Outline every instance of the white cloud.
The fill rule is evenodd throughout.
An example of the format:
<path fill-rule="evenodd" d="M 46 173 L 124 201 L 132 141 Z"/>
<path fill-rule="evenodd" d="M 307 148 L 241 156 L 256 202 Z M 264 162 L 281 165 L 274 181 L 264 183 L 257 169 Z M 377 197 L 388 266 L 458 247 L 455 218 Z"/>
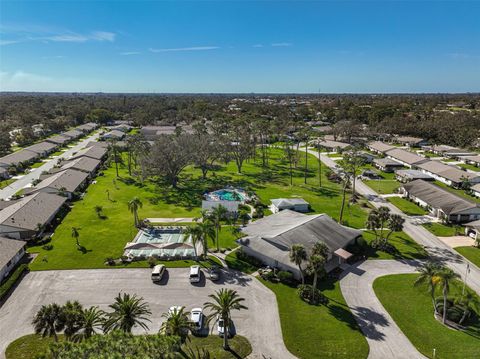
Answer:
<path fill-rule="evenodd" d="M 93 33 L 92 31 L 91 38 L 92 40 L 103 41 L 107 41 L 112 42 L 115 40 L 116 34 L 111 32 L 99 31 L 94 31 Z"/>
<path fill-rule="evenodd" d="M 5 91 L 24 91 L 25 89 L 29 89 L 29 91 L 42 91 L 46 86 L 50 85 L 54 81 L 49 77 L 45 76 L 26 72 L 19 70 L 13 73 L 5 72 L 0 72 L 0 90 Z"/>
<path fill-rule="evenodd" d="M 265 47 L 261 44 L 256 44 L 251 47 L 257 48 L 261 48 Z"/>
<path fill-rule="evenodd" d="M 55 55 L 53 56 L 44 56 L 41 58 L 45 60 L 52 59 L 61 59 L 66 58 L 66 56 L 60 55 Z"/>
<path fill-rule="evenodd" d="M 120 55 L 125 56 L 136 55 L 140 54 L 140 52 L 132 51 L 128 52 L 121 52 Z"/>
<path fill-rule="evenodd" d="M 289 47 L 293 45 L 292 43 L 285 42 L 282 42 L 278 43 L 272 43 L 271 46 L 274 47 Z"/>
<path fill-rule="evenodd" d="M 149 51 L 155 53 L 166 52 L 170 52 L 191 51 L 204 51 L 218 49 L 221 47 L 215 46 L 196 46 L 198 47 L 194 47 L 174 48 L 163 48 L 161 49 L 149 48 Z"/>
<path fill-rule="evenodd" d="M 42 40 L 47 40 L 57 42 L 85 42 L 89 40 L 86 36 L 74 34 L 60 34 L 62 35 L 58 35 L 50 36 L 42 38 Z"/>
<path fill-rule="evenodd" d="M 8 45 L 13 44 L 20 42 L 19 40 L 4 40 L 0 39 L 0 46 Z"/>

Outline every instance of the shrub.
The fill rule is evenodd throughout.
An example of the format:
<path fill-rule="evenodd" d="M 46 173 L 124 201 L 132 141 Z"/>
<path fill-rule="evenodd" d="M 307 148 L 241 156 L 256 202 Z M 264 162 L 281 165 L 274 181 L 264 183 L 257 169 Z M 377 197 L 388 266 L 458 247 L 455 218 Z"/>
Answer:
<path fill-rule="evenodd" d="M 294 280 L 293 273 L 292 273 L 288 271 L 279 271 L 277 274 L 277 276 L 281 283 L 290 284 L 294 282 Z"/>
<path fill-rule="evenodd" d="M 313 291 L 313 286 L 311 285 L 305 285 L 305 284 L 299 286 L 297 292 L 300 298 L 304 301 L 310 304 L 315 305 L 323 304 L 324 305 L 328 304 L 328 298 L 325 296 L 323 294 L 320 290 L 316 288 Z"/>
<path fill-rule="evenodd" d="M 237 259 L 248 263 L 252 265 L 257 267 L 261 267 L 263 264 L 261 261 L 255 258 L 248 255 L 241 249 L 240 249 L 235 252 L 236 254 Z"/>
<path fill-rule="evenodd" d="M 29 270 L 28 266 L 25 264 L 20 264 L 15 270 L 0 286 L 0 300 L 4 297 L 15 284 L 19 278 L 23 275 L 23 273 Z"/>
<path fill-rule="evenodd" d="M 379 250 L 390 254 L 394 254 L 397 250 L 393 245 L 387 242 L 386 242 L 382 239 L 376 239 L 371 242 L 371 247 L 377 250 Z"/>
<path fill-rule="evenodd" d="M 157 261 L 158 260 L 154 257 L 150 256 L 151 257 L 148 257 L 147 261 L 150 267 L 152 268 L 156 265 Z"/>
<path fill-rule="evenodd" d="M 220 248 L 220 253 L 224 254 L 226 251 L 226 249 L 224 248 Z"/>
<path fill-rule="evenodd" d="M 51 244 L 46 244 L 42 246 L 42 250 L 43 249 L 48 251 L 53 249 L 53 245 Z"/>
<path fill-rule="evenodd" d="M 105 261 L 107 265 L 111 266 L 115 266 L 115 262 L 114 258 L 110 257 L 107 257 Z"/>
<path fill-rule="evenodd" d="M 265 280 L 272 281 L 276 281 L 277 277 L 276 277 L 274 272 L 272 271 L 266 271 L 261 274 L 261 277 Z"/>

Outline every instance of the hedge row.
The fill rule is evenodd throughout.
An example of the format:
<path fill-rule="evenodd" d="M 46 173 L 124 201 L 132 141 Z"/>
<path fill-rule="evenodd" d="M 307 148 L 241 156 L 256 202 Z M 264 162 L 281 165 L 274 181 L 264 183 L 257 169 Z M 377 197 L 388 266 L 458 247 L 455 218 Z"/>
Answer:
<path fill-rule="evenodd" d="M 25 271 L 28 271 L 28 265 L 26 264 L 20 264 L 15 270 L 9 277 L 5 282 L 0 285 L 0 300 L 2 300 L 13 286 L 14 286 L 18 279 L 22 276 Z"/>

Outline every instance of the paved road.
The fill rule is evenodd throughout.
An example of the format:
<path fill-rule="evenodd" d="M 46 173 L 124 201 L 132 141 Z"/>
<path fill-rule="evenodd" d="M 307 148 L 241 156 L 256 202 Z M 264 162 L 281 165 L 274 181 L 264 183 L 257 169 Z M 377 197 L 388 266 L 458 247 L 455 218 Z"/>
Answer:
<path fill-rule="evenodd" d="M 379 277 L 391 274 L 415 273 L 417 262 L 402 262 L 391 260 L 369 260 L 353 266 L 349 270 L 344 273 L 340 283 L 342 293 L 346 301 L 368 342 L 370 349 L 368 359 L 383 359 L 387 358 L 406 359 L 416 359 L 425 358 L 410 342 L 397 325 L 379 301 L 375 294 L 372 286 L 375 279 Z"/>
<path fill-rule="evenodd" d="M 28 173 L 14 182 L 4 188 L 0 192 L 0 199 L 6 199 L 14 194 L 29 184 L 35 179 L 38 179 L 43 171 L 47 171 L 54 167 L 58 159 L 67 159 L 71 156 L 76 152 L 85 147 L 89 142 L 97 140 L 99 136 L 99 132 L 93 134 L 82 140 L 73 147 L 69 147 L 67 151 L 56 157 L 52 159 L 47 161 L 40 167 L 33 169 Z"/>
<path fill-rule="evenodd" d="M 225 287 L 237 290 L 241 296 L 245 298 L 245 303 L 250 309 L 233 313 L 236 331 L 249 339 L 254 350 L 252 358 L 262 358 L 262 353 L 266 358 L 283 359 L 296 358 L 288 352 L 283 342 L 280 322 L 275 295 L 258 281 L 252 277 L 235 272 L 228 272 L 218 284 L 207 280 L 196 286 L 190 284 L 188 280 L 188 269 L 169 269 L 166 284 L 157 285 L 150 282 L 150 269 L 121 269 L 75 270 L 32 272 L 26 276 L 0 309 L 0 353 L 4 353 L 6 346 L 17 337 L 34 332 L 30 321 L 41 305 L 55 302 L 62 304 L 69 300 L 78 300 L 85 306 L 97 305 L 104 310 L 108 310 L 108 306 L 119 292 L 136 293 L 147 301 L 152 312 L 150 332 L 154 333 L 159 330 L 162 320 L 161 316 L 171 305 L 185 305 L 188 311 L 194 307 L 202 307 L 204 302 L 209 301 L 208 295 L 220 288 Z"/>
<path fill-rule="evenodd" d="M 370 199 L 370 203 L 375 207 L 386 206 L 394 213 L 402 215 L 405 219 L 404 228 L 404 232 L 425 248 L 431 257 L 447 265 L 464 278 L 468 262 L 470 265 L 470 272 L 467 277 L 467 284 L 480 295 L 480 269 L 442 241 L 422 226 L 416 224 L 415 219 L 406 215 L 395 206 L 383 199 L 373 190 L 357 178 L 356 183 L 356 191 L 360 194 Z M 338 166 L 333 160 L 324 154 L 321 154 L 321 161 L 329 167 L 333 168 Z M 318 152 L 310 150 L 309 152 L 318 158 Z"/>

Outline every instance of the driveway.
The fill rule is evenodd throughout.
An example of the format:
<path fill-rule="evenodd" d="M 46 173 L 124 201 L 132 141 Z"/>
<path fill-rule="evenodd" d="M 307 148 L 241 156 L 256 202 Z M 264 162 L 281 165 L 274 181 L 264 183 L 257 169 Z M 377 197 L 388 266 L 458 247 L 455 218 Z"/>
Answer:
<path fill-rule="evenodd" d="M 290 359 L 295 357 L 288 352 L 283 342 L 280 322 L 275 295 L 258 281 L 252 277 L 235 272 L 225 272 L 221 281 L 214 283 L 205 279 L 198 285 L 189 284 L 187 268 L 168 269 L 168 275 L 162 284 L 152 284 L 149 269 L 114 269 L 54 271 L 32 272 L 27 274 L 0 309 L 0 357 L 4 357 L 6 346 L 16 338 L 33 332 L 31 321 L 34 315 L 42 305 L 54 302 L 62 304 L 69 300 L 77 300 L 85 306 L 97 305 L 104 310 L 108 310 L 108 306 L 119 292 L 125 292 L 143 297 L 148 303 L 152 313 L 149 333 L 158 332 L 162 321 L 161 315 L 172 305 L 184 305 L 189 311 L 194 307 L 202 307 L 204 302 L 209 300 L 208 295 L 223 287 L 234 289 L 245 299 L 245 304 L 249 309 L 232 313 L 236 332 L 248 338 L 253 346 L 252 358 Z"/>
<path fill-rule="evenodd" d="M 21 189 L 30 184 L 34 179 L 38 179 L 43 171 L 48 171 L 54 167 L 58 159 L 67 159 L 77 152 L 85 147 L 89 142 L 98 140 L 99 134 L 98 132 L 87 137 L 72 147 L 70 147 L 64 152 L 60 155 L 53 158 L 45 161 L 43 165 L 37 168 L 33 169 L 28 173 L 9 185 L 0 190 L 0 200 L 9 198 Z"/>
<path fill-rule="evenodd" d="M 391 274 L 397 274 L 412 273 L 416 271 L 416 263 L 412 261 L 406 261 L 402 262 L 391 260 L 369 260 L 353 266 L 345 272 L 340 282 L 341 291 L 348 305 L 367 340 L 370 349 L 368 359 L 382 359 L 389 358 L 404 359 L 425 358 L 410 342 L 396 324 L 377 298 L 372 287 L 375 279 L 379 277 Z"/>

